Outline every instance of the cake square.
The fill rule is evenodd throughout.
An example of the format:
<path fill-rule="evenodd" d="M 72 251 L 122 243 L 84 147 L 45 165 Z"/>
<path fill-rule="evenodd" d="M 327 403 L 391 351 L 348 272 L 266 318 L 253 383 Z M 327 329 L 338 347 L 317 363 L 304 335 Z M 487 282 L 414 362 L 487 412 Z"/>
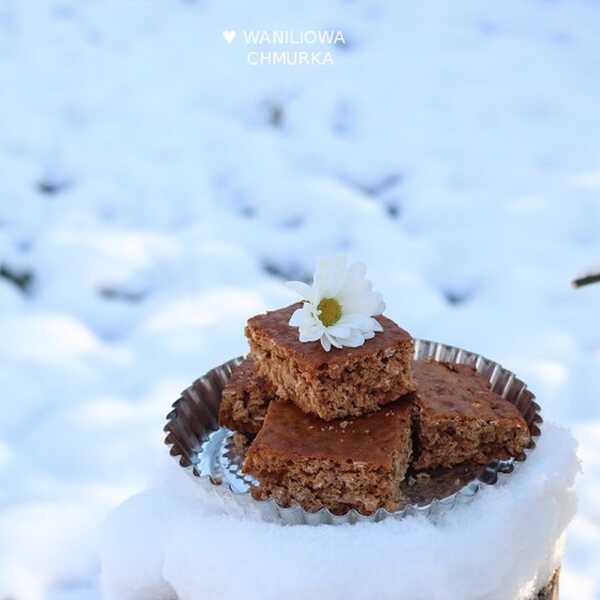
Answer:
<path fill-rule="evenodd" d="M 305 412 L 314 414 L 325 420 L 358 416 L 375 411 L 415 389 L 412 375 L 413 341 L 409 333 L 384 316 L 377 317 L 384 330 L 365 342 L 362 346 L 354 348 L 346 347 L 325 352 L 319 342 L 299 342 L 297 330 L 288 324 L 291 314 L 302 305 L 298 303 L 287 307 L 251 318 L 246 325 L 246 333 L 259 374 L 270 381 L 279 397 L 292 401 Z"/>
<path fill-rule="evenodd" d="M 305 413 L 292 403 L 274 399 L 269 406 L 264 424 L 247 453 L 243 469 L 259 481 L 260 485 L 251 490 L 256 499 L 274 498 L 285 507 L 293 500 L 310 512 L 326 507 L 339 515 L 353 508 L 364 514 L 371 514 L 381 506 L 393 512 L 401 500 L 400 483 L 404 478 L 412 452 L 411 423 L 412 406 L 410 401 L 403 400 L 377 412 L 354 419 L 326 422 Z"/>
<path fill-rule="evenodd" d="M 256 434 L 262 426 L 268 406 L 274 395 L 272 388 L 266 379 L 257 374 L 255 362 L 247 357 L 233 371 L 231 378 L 224 388 L 219 409 L 219 424 L 233 431 L 249 434 Z"/>
<path fill-rule="evenodd" d="M 414 372 L 417 389 L 415 396 L 416 421 L 418 445 L 417 458 L 413 466 L 418 470 L 446 467 L 465 462 L 485 464 L 494 459 L 506 459 L 520 454 L 530 441 L 530 433 L 526 421 L 514 405 L 491 390 L 489 382 L 471 366 L 430 361 L 415 361 Z"/>

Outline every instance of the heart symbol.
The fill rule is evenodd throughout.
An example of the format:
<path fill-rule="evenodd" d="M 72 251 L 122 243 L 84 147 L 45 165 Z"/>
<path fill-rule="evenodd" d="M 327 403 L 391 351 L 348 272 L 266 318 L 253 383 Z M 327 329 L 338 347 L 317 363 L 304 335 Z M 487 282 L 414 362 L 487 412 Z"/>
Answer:
<path fill-rule="evenodd" d="M 228 44 L 232 43 L 236 36 L 236 31 L 234 30 L 225 30 L 222 35 L 225 40 Z"/>

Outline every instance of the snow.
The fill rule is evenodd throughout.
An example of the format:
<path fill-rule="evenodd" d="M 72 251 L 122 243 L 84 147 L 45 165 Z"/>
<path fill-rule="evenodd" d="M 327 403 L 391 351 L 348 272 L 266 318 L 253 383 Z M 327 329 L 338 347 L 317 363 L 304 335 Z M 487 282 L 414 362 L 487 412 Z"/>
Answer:
<path fill-rule="evenodd" d="M 389 315 L 419 337 L 437 339 L 488 355 L 525 378 L 541 400 L 546 420 L 569 427 L 579 442 L 584 471 L 578 491 L 579 508 L 567 538 L 560 598 L 600 599 L 600 516 L 597 499 L 600 488 L 600 339 L 596 326 L 600 286 L 572 290 L 570 281 L 599 260 L 600 123 L 597 118 L 600 8 L 590 1 L 509 0 L 492 9 L 474 1 L 409 5 L 375 0 L 301 4 L 288 1 L 228 5 L 212 0 L 129 1 L 7 0 L 0 7 L 0 367 L 0 598 L 88 600 L 99 598 L 99 541 L 105 518 L 126 498 L 153 515 L 162 510 L 156 496 L 166 477 L 161 428 L 170 403 L 197 375 L 246 350 L 241 329 L 250 315 L 294 300 L 281 281 L 310 275 L 316 257 L 342 251 L 367 263 L 370 277 L 386 299 Z M 334 66 L 249 66 L 241 36 L 228 46 L 221 32 L 230 29 L 342 29 L 348 44 L 331 49 Z M 174 585 L 186 586 L 169 551 L 172 543 L 191 547 L 182 522 L 146 524 L 144 538 L 123 542 L 123 564 L 140 543 L 147 551 L 130 586 L 154 588 L 163 550 L 164 572 Z M 203 515 L 193 491 L 183 487 L 178 501 L 191 503 L 188 522 L 234 534 L 227 519 Z M 535 470 L 567 456 L 566 451 L 538 453 L 527 468 Z M 135 506 L 130 520 L 122 508 L 111 516 L 135 528 Z M 472 509 L 479 512 L 495 492 L 480 498 Z M 256 525 L 236 523 L 240 533 L 256 532 Z M 531 486 L 561 481 L 537 475 Z M 279 533 L 290 554 L 299 549 Z M 163 493 L 165 507 L 180 505 Z M 271 539 L 268 528 L 258 538 Z"/>
<path fill-rule="evenodd" d="M 535 458 L 524 465 L 508 486 L 488 487 L 474 504 L 460 507 L 435 524 L 423 517 L 373 524 L 333 527 L 281 526 L 225 516 L 208 501 L 182 489 L 193 483 L 166 476 L 162 485 L 129 500 L 110 516 L 103 544 L 104 588 L 107 599 L 170 598 L 173 592 L 182 600 L 197 598 L 198 594 L 210 599 L 246 597 L 250 600 L 300 599 L 321 596 L 336 599 L 392 598 L 401 600 L 494 598 L 500 600 L 527 598 L 547 580 L 562 558 L 563 533 L 575 510 L 574 478 L 579 469 L 573 437 L 565 430 L 548 424 Z"/>

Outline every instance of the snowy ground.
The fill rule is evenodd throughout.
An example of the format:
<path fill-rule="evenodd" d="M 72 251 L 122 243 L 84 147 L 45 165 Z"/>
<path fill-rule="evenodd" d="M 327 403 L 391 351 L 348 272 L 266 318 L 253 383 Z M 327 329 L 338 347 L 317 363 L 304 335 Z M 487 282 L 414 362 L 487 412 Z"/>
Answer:
<path fill-rule="evenodd" d="M 569 279 L 600 257 L 600 37 L 600 5 L 590 1 L 509 1 L 495 6 L 479 3 L 315 2 L 120 1 L 0 0 L 0 380 L 0 598 L 78 600 L 98 599 L 97 532 L 110 509 L 154 480 L 165 457 L 161 431 L 166 410 L 181 388 L 207 369 L 245 351 L 242 327 L 248 315 L 292 300 L 280 281 L 307 276 L 316 256 L 343 251 L 368 263 L 370 276 L 386 298 L 389 315 L 419 337 L 435 338 L 486 354 L 524 377 L 539 397 L 547 419 L 569 426 L 579 440 L 584 463 L 579 512 L 568 538 L 561 599 L 600 599 L 600 402 L 599 286 L 573 291 Z M 249 66 L 242 36 L 227 45 L 223 30 L 342 29 L 347 44 L 331 48 L 334 65 Z"/>
<path fill-rule="evenodd" d="M 565 529 L 574 514 L 576 504 L 573 483 L 579 468 L 574 439 L 565 429 L 548 424 L 535 454 L 511 478 L 510 484 L 484 489 L 471 504 L 459 506 L 433 523 L 420 517 L 338 527 L 284 527 L 234 515 L 231 504 L 225 516 L 223 504 L 177 470 L 165 471 L 161 484 L 128 500 L 109 516 L 102 542 L 102 580 L 106 600 L 198 600 L 219 600 L 241 598 L 248 600 L 306 600 L 311 598 L 337 600 L 531 600 L 534 591 L 545 585 L 561 560 Z"/>

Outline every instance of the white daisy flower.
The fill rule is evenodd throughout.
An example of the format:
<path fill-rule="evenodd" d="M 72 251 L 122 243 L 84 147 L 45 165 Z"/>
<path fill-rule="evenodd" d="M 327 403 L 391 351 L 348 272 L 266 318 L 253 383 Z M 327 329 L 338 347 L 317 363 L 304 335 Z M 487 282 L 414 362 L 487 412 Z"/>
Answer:
<path fill-rule="evenodd" d="M 372 283 L 365 278 L 366 266 L 359 262 L 347 266 L 346 257 L 341 256 L 333 258 L 322 258 L 318 259 L 312 285 L 297 281 L 287 282 L 286 286 L 300 295 L 304 301 L 303 306 L 295 311 L 289 321 L 289 325 L 299 328 L 299 341 L 304 342 L 319 341 L 326 352 L 330 351 L 332 346 L 339 348 L 361 346 L 366 340 L 374 337 L 375 333 L 384 331 L 382 325 L 373 317 L 382 313 L 385 308 L 381 295 L 372 291 Z"/>

